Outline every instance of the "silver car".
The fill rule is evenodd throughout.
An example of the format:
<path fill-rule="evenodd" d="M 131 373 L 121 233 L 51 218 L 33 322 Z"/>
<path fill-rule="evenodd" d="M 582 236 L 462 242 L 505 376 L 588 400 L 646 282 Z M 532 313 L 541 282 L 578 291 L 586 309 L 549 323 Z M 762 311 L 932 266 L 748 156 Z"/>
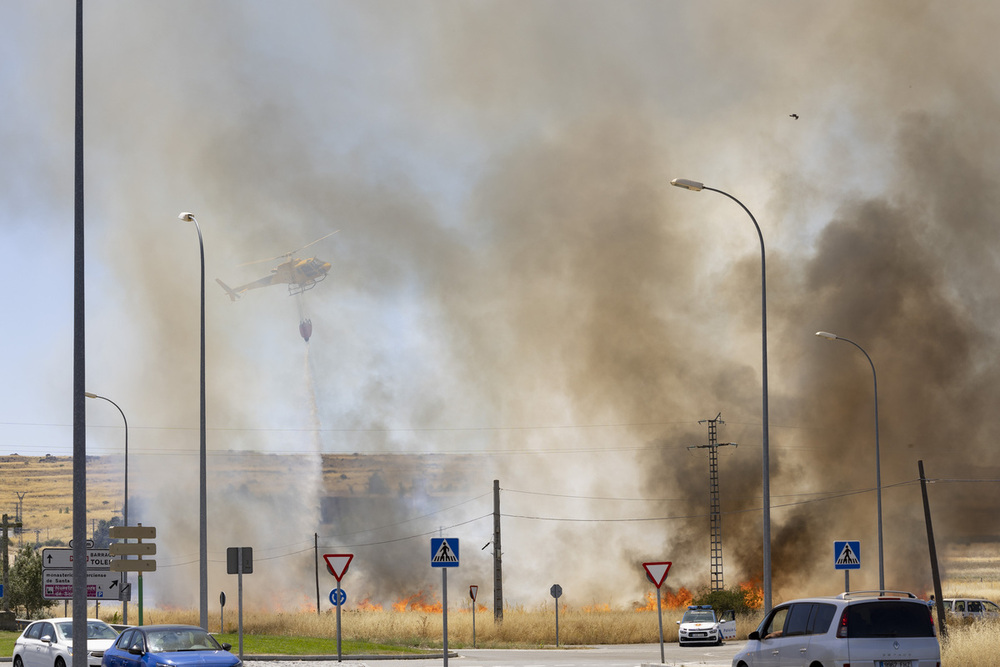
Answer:
<path fill-rule="evenodd" d="M 1000 607 L 995 603 L 989 600 L 974 598 L 946 598 L 942 600 L 945 610 L 963 618 L 971 618 L 975 619 L 986 618 L 1000 618 Z"/>
<path fill-rule="evenodd" d="M 847 592 L 834 597 L 820 597 L 795 600 L 775 606 L 754 632 L 750 633 L 746 646 L 733 658 L 732 667 L 817 666 L 840 667 L 846 664 L 882 667 L 940 667 L 940 648 L 928 603 L 909 593 L 890 591 Z"/>
<path fill-rule="evenodd" d="M 14 667 L 65 667 L 72 665 L 73 645 L 73 619 L 68 617 L 42 620 L 29 624 L 15 642 L 12 659 Z M 114 642 L 118 634 L 110 625 L 98 619 L 87 619 L 87 664 L 92 667 L 100 667 L 104 650 Z"/>

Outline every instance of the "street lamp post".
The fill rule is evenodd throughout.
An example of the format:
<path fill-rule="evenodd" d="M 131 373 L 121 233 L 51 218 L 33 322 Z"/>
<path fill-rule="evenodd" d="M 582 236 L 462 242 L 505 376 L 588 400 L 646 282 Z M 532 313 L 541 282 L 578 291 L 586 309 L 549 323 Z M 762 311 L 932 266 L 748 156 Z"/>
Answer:
<path fill-rule="evenodd" d="M 85 397 L 93 399 L 101 399 L 110 403 L 118 410 L 122 417 L 124 424 L 124 486 L 123 519 L 124 525 L 128 527 L 128 477 L 128 424 L 125 414 L 118 404 L 106 397 L 89 392 L 84 392 Z M 122 598 L 122 620 L 124 624 L 128 625 L 127 604 L 127 599 Z M 122 572 L 122 586 L 127 579 L 127 573 Z"/>
<path fill-rule="evenodd" d="M 766 264 L 765 247 L 761 230 L 751 211 L 739 200 L 727 192 L 706 186 L 700 182 L 679 178 L 671 180 L 671 185 L 693 191 L 707 190 L 721 194 L 735 202 L 747 213 L 754 225 L 760 241 L 761 265 L 762 387 L 762 485 L 763 507 L 763 582 L 764 612 L 768 613 L 772 606 L 771 528 L 770 511 L 769 432 L 767 350 Z"/>
<path fill-rule="evenodd" d="M 878 405 L 877 378 L 874 363 L 866 351 L 854 341 L 829 332 L 819 331 L 814 335 L 830 340 L 839 340 L 849 343 L 861 351 L 868 361 L 872 369 L 874 389 L 875 444 L 875 458 L 877 510 L 877 531 L 879 574 L 879 590 L 885 590 L 884 573 L 883 543 L 882 501 L 880 467 L 879 428 Z"/>
<path fill-rule="evenodd" d="M 200 625 L 204 630 L 208 631 L 207 516 L 207 461 L 206 428 L 205 335 L 205 260 L 203 239 L 201 229 L 194 215 L 189 212 L 183 212 L 178 216 L 181 220 L 194 223 L 198 235 L 201 265 L 200 350 L 200 467 L 199 490 L 200 503 L 199 548 L 199 591 Z"/>

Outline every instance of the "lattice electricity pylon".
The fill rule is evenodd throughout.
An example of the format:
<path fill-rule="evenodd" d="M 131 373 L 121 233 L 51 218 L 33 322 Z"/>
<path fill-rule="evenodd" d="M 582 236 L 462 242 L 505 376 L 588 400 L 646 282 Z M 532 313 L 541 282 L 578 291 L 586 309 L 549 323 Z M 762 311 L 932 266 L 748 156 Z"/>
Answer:
<path fill-rule="evenodd" d="M 725 423 L 721 418 L 721 411 L 716 418 L 709 420 L 700 420 L 699 423 L 709 423 L 709 443 L 705 445 L 694 446 L 689 448 L 709 448 L 710 496 L 710 555 L 711 591 L 724 590 L 722 539 L 720 501 L 718 471 L 718 447 L 723 446 L 739 446 L 735 443 L 717 443 L 717 426 Z"/>

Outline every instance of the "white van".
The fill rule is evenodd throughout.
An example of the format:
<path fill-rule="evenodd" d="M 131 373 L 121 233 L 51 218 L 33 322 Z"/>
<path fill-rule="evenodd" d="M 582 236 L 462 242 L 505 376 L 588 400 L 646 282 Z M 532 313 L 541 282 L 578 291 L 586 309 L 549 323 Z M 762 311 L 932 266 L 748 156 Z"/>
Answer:
<path fill-rule="evenodd" d="M 747 644 L 732 660 L 733 667 L 755 667 L 793 665 L 876 665 L 880 667 L 940 667 L 940 647 L 928 603 L 910 593 L 890 591 L 845 592 L 835 597 L 820 597 L 795 600 L 775 606 L 756 630 L 749 635 Z"/>

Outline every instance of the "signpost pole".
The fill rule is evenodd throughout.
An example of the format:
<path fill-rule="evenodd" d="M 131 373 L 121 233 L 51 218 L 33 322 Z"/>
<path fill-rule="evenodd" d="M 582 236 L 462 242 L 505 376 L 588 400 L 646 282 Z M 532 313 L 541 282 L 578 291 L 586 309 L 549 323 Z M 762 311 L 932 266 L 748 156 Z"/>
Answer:
<path fill-rule="evenodd" d="M 556 647 L 559 648 L 559 606 L 558 597 L 555 600 L 555 627 Z"/>
<path fill-rule="evenodd" d="M 662 616 L 662 608 L 660 592 L 660 588 L 665 580 L 672 564 L 671 562 L 662 561 L 656 562 L 643 563 L 647 578 L 656 586 L 657 610 L 660 643 L 661 663 L 665 663 L 665 657 Z"/>
<path fill-rule="evenodd" d="M 238 647 L 240 660 L 243 661 L 243 579 L 242 581 L 243 573 L 242 563 L 241 561 L 238 573 Z"/>
<path fill-rule="evenodd" d="M 442 572 L 442 591 L 443 613 L 443 663 L 444 667 L 448 667 L 448 626 L 447 613 L 448 609 L 447 590 L 447 568 L 441 568 Z"/>
<path fill-rule="evenodd" d="M 331 591 L 330 601 L 336 608 L 337 659 L 339 663 L 342 659 L 341 605 L 346 601 L 346 594 L 343 593 L 341 587 L 341 579 L 346 572 L 353 558 L 353 554 L 324 554 L 324 558 L 327 564 L 328 571 L 334 576 L 337 582 L 335 591 Z"/>
<path fill-rule="evenodd" d="M 336 618 L 337 640 L 337 652 L 338 662 L 342 662 L 342 645 L 341 640 L 342 636 L 341 632 L 341 609 L 342 603 L 340 579 L 337 577 L 336 604 Z"/>
<path fill-rule="evenodd" d="M 659 621 L 659 637 L 660 643 L 661 663 L 665 663 L 665 656 L 664 641 L 662 617 L 661 602 L 661 597 L 659 593 L 659 586 L 656 591 L 657 605 L 657 614 Z"/>
<path fill-rule="evenodd" d="M 470 597 L 472 601 L 472 624 L 473 646 L 476 649 L 476 598 L 478 590 L 478 585 L 470 585 Z"/>
<path fill-rule="evenodd" d="M 442 596 L 443 608 L 442 612 L 443 630 L 443 666 L 448 667 L 448 635 L 447 614 L 448 610 L 447 589 L 447 567 L 458 567 L 460 562 L 459 555 L 459 540 L 455 538 L 431 538 L 431 558 L 430 563 L 432 567 L 442 567 Z"/>
<path fill-rule="evenodd" d="M 842 569 L 845 573 L 845 593 L 850 591 L 850 569 L 860 569 L 860 541 L 842 540 L 834 540 L 834 565 L 835 569 Z"/>
<path fill-rule="evenodd" d="M 558 584 L 551 585 L 550 592 L 551 596 L 555 599 L 555 643 L 556 647 L 559 647 L 559 601 L 558 601 L 562 594 L 562 587 Z"/>

